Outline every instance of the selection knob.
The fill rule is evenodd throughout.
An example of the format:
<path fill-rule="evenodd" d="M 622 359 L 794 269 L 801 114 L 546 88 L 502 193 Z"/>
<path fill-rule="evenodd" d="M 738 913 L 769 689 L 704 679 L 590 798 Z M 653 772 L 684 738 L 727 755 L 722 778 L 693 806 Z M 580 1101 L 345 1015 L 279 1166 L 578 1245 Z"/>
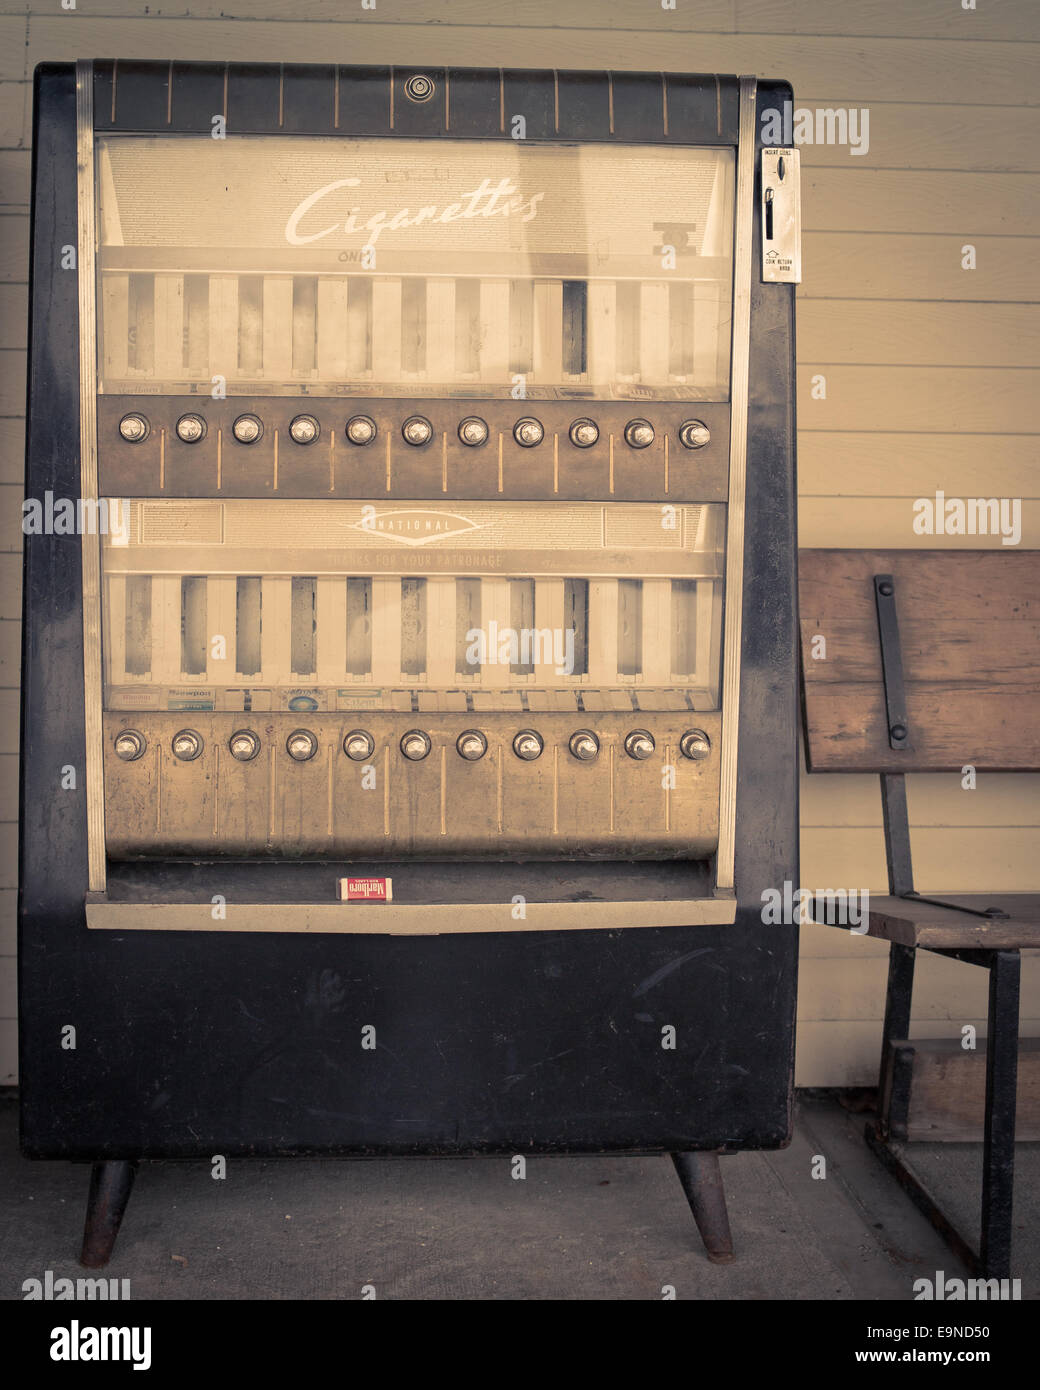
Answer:
<path fill-rule="evenodd" d="M 199 414 L 189 413 L 180 417 L 175 425 L 176 434 L 181 441 L 189 444 L 197 442 L 204 438 L 207 432 L 206 422 Z"/>
<path fill-rule="evenodd" d="M 684 733 L 680 740 L 680 750 L 683 756 L 691 760 L 699 761 L 709 757 L 711 749 L 711 744 L 707 734 L 700 730 L 691 730 Z"/>
<path fill-rule="evenodd" d="M 201 754 L 203 746 L 202 737 L 194 731 L 185 729 L 179 732 L 172 739 L 172 749 L 174 756 L 183 761 L 190 761 L 196 759 Z"/>
<path fill-rule="evenodd" d="M 635 760 L 644 760 L 650 757 L 655 749 L 655 742 L 651 734 L 644 730 L 635 730 L 628 734 L 624 743 L 626 753 Z"/>
<path fill-rule="evenodd" d="M 544 437 L 544 429 L 540 421 L 532 417 L 523 417 L 515 423 L 513 433 L 515 441 L 523 447 L 533 447 L 541 443 Z"/>
<path fill-rule="evenodd" d="M 569 748 L 572 756 L 581 761 L 590 761 L 595 759 L 599 753 L 600 745 L 596 734 L 588 730 L 579 730 L 572 735 L 569 741 Z"/>
<path fill-rule="evenodd" d="M 652 425 L 646 419 L 635 419 L 627 423 L 624 434 L 625 439 L 631 448 L 642 449 L 647 447 L 654 442 L 655 433 Z"/>
<path fill-rule="evenodd" d="M 286 743 L 286 749 L 290 757 L 300 762 L 309 760 L 315 756 L 318 748 L 318 739 L 311 731 L 303 729 L 296 729 L 288 737 Z"/>
<path fill-rule="evenodd" d="M 432 744 L 428 735 L 420 730 L 413 730 L 404 734 L 400 742 L 400 747 L 404 756 L 410 760 L 417 761 L 425 759 L 431 751 Z"/>
<path fill-rule="evenodd" d="M 513 750 L 516 755 L 523 760 L 530 761 L 537 759 L 543 750 L 543 740 L 537 732 L 530 730 L 522 730 L 516 734 L 513 740 Z"/>
<path fill-rule="evenodd" d="M 458 434 L 461 442 L 467 446 L 478 447 L 484 444 L 487 440 L 489 431 L 487 424 L 481 417 L 466 417 L 459 423 Z"/>
<path fill-rule="evenodd" d="M 134 730 L 124 730 L 117 735 L 114 741 L 114 749 L 117 756 L 124 761 L 133 761 L 139 759 L 146 750 L 146 742 L 142 734 Z"/>
<path fill-rule="evenodd" d="M 343 742 L 343 748 L 346 755 L 354 761 L 363 761 L 372 756 L 375 748 L 375 742 L 373 738 L 368 732 L 361 730 L 355 730 L 347 733 Z"/>
<path fill-rule="evenodd" d="M 148 436 L 150 429 L 147 419 L 142 415 L 135 413 L 126 414 L 120 421 L 118 428 L 121 436 L 125 441 L 133 443 L 141 442 Z"/>
<path fill-rule="evenodd" d="M 700 449 L 710 442 L 710 430 L 701 420 L 688 420 L 681 424 L 678 431 L 681 444 L 688 449 Z"/>
<path fill-rule="evenodd" d="M 360 415 L 351 418 L 346 424 L 345 431 L 348 440 L 355 445 L 362 446 L 369 444 L 375 439 L 377 432 L 376 424 L 369 416 Z"/>
<path fill-rule="evenodd" d="M 572 443 L 578 448 L 588 448 L 594 445 L 599 439 L 599 430 L 597 424 L 592 419 L 584 418 L 576 421 L 570 426 L 569 435 Z"/>
<path fill-rule="evenodd" d="M 232 733 L 228 741 L 229 751 L 236 760 L 244 762 L 254 759 L 260 751 L 261 745 L 260 738 L 251 730 L 240 730 Z"/>
<path fill-rule="evenodd" d="M 416 447 L 420 447 L 429 443 L 433 435 L 433 427 L 429 420 L 421 416 L 413 416 L 406 420 L 402 427 L 402 435 L 407 443 Z"/>
<path fill-rule="evenodd" d="M 320 425 L 316 418 L 310 415 L 299 415 L 292 420 L 289 426 L 289 433 L 294 442 L 300 445 L 307 445 L 313 443 L 318 437 L 320 433 Z"/>
<path fill-rule="evenodd" d="M 263 425 L 259 417 L 253 414 L 244 414 L 235 419 L 232 426 L 232 434 L 239 443 L 248 445 L 257 442 L 263 434 Z"/>
<path fill-rule="evenodd" d="M 477 761 L 487 753 L 487 739 L 480 731 L 468 730 L 459 735 L 457 742 L 457 750 L 461 757 L 469 761 Z"/>

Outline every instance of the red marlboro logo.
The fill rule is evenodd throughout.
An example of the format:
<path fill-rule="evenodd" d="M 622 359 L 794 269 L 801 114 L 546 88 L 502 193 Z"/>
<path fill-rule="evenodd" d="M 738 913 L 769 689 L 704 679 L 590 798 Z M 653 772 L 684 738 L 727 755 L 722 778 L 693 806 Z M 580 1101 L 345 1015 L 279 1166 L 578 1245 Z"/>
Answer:
<path fill-rule="evenodd" d="M 341 901 L 355 902 L 392 902 L 392 879 L 388 877 L 368 878 L 357 878 L 350 877 L 338 879 L 338 895 Z"/>

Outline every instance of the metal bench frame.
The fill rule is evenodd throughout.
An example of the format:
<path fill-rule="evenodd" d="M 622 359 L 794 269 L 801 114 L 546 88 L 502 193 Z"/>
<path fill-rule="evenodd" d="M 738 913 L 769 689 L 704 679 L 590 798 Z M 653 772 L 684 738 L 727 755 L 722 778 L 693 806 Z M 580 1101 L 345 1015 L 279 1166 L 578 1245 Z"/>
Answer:
<path fill-rule="evenodd" d="M 879 1080 L 878 1120 L 866 1124 L 865 1140 L 969 1269 L 988 1278 L 1010 1277 L 1019 1030 L 1020 950 L 1009 948 L 947 948 L 925 945 L 921 949 L 989 970 L 988 1022 L 980 1240 L 977 1253 L 972 1243 L 958 1230 L 892 1141 L 906 1140 L 914 1049 L 893 1047 L 894 1042 L 909 1038 L 916 947 L 891 941 Z M 904 773 L 880 773 L 884 834 L 890 895 L 995 921 L 1009 916 L 998 907 L 977 908 L 920 895 L 915 891 Z M 910 751 L 911 737 L 904 686 L 894 577 L 878 573 L 874 582 L 890 747 Z"/>

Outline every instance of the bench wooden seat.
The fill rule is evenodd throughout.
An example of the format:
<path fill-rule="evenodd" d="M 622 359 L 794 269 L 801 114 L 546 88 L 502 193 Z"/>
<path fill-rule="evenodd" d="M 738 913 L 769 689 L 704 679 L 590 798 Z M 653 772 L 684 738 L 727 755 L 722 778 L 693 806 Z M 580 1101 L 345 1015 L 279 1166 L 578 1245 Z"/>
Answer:
<path fill-rule="evenodd" d="M 1017 949 L 1040 948 L 1040 894 L 953 894 L 944 895 L 945 900 L 956 907 L 933 905 L 926 900 L 870 894 L 867 935 L 903 945 L 931 949 L 954 949 L 968 947 L 995 949 Z M 982 913 L 993 906 L 1007 914 L 1006 919 L 985 920 L 981 917 L 968 917 L 959 907 L 974 913 Z M 822 909 L 813 916 L 817 923 L 830 925 Z"/>
<path fill-rule="evenodd" d="M 1040 894 L 915 892 L 904 774 L 951 772 L 951 796 L 965 795 L 960 780 L 994 772 L 1040 772 L 1040 551 L 801 551 L 799 559 L 803 709 L 808 770 L 879 774 L 890 894 L 868 897 L 868 934 L 890 942 L 877 1121 L 866 1129 L 870 1145 L 962 1257 L 987 1279 L 1010 1275 L 1021 950 L 1040 946 Z M 978 1254 L 955 1228 L 891 1141 L 907 1135 L 914 1047 L 909 1039 L 915 954 L 919 947 L 990 971 L 987 1041 L 981 1236 Z M 823 895 L 814 900 L 813 921 L 829 924 Z"/>

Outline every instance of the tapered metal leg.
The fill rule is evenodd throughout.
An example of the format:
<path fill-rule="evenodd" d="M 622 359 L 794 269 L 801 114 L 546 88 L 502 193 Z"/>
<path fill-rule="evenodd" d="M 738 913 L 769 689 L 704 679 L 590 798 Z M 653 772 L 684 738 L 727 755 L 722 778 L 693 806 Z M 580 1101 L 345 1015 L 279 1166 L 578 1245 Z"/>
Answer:
<path fill-rule="evenodd" d="M 672 1154 L 672 1159 L 706 1249 L 709 1260 L 716 1263 L 731 1263 L 735 1258 L 717 1152 L 692 1151 Z"/>
<path fill-rule="evenodd" d="M 94 1163 L 92 1170 L 80 1263 L 87 1268 L 99 1268 L 105 1266 L 110 1259 L 133 1184 L 137 1165 L 130 1161 L 117 1160 Z"/>

